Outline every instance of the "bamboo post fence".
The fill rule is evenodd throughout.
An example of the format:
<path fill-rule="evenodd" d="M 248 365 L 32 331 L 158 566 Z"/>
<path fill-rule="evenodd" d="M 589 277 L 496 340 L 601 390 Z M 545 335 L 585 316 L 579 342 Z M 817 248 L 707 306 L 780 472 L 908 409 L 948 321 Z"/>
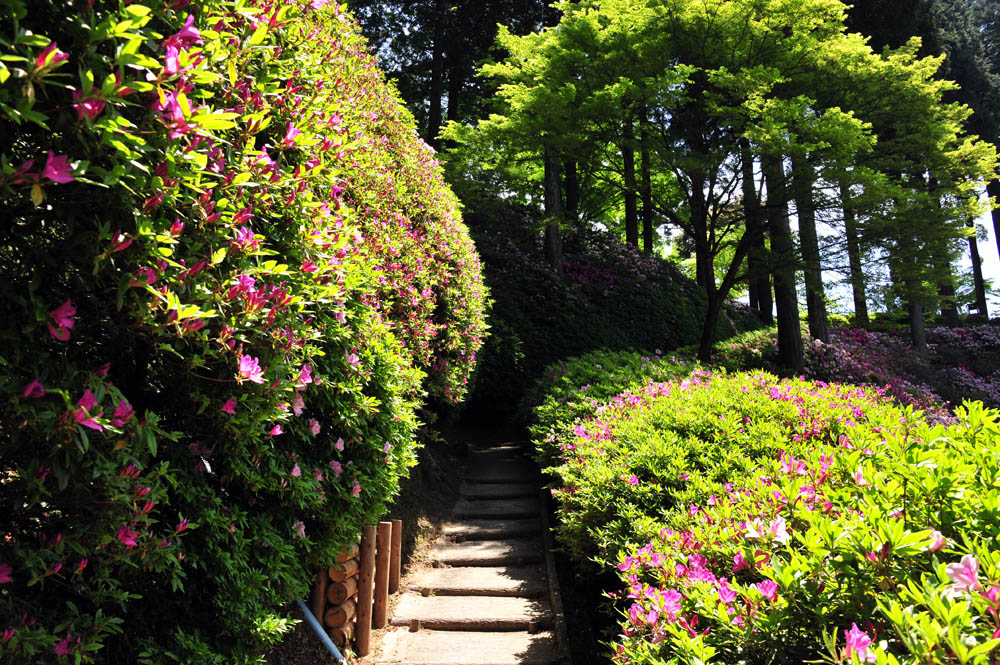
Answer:
<path fill-rule="evenodd" d="M 359 543 L 352 543 L 336 556 L 336 563 L 318 571 L 310 602 L 312 612 L 324 625 L 334 643 L 342 649 L 354 640 L 356 654 L 361 657 L 367 656 L 371 648 L 371 629 L 384 627 L 388 621 L 388 596 L 398 590 L 400 578 L 402 521 L 380 521 L 377 526 L 364 527 Z"/>

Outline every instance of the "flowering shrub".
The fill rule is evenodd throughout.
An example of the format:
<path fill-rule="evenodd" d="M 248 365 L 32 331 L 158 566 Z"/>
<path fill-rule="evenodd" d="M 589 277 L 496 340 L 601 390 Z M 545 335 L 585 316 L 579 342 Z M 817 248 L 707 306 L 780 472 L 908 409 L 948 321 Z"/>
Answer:
<path fill-rule="evenodd" d="M 958 412 L 959 425 L 929 425 L 913 412 L 901 410 L 882 390 L 782 379 L 764 373 L 713 376 L 697 370 L 688 379 L 626 391 L 576 425 L 559 467 L 560 540 L 577 558 L 592 558 L 618 571 L 624 588 L 614 595 L 622 612 L 621 633 L 615 644 L 616 663 L 808 661 L 902 663 L 994 661 L 999 641 L 1000 555 L 994 544 L 1000 525 L 996 510 L 1000 472 L 1000 414 L 974 406 Z"/>
<path fill-rule="evenodd" d="M 666 352 L 698 341 L 705 302 L 703 293 L 671 263 L 662 259 L 643 257 L 636 249 L 605 233 L 576 228 L 564 236 L 564 275 L 558 275 L 545 263 L 536 222 L 530 215 L 509 206 L 489 213 L 480 210 L 467 216 L 471 232 L 484 259 L 486 279 L 495 300 L 490 317 L 491 335 L 484 346 L 470 404 L 494 410 L 513 411 L 533 382 L 553 363 L 602 348 L 616 350 L 660 348 Z M 716 331 L 720 339 L 760 325 L 756 318 L 727 307 Z"/>
<path fill-rule="evenodd" d="M 460 399 L 483 334 L 484 289 L 476 256 L 430 150 L 417 139 L 412 120 L 381 76 L 350 19 L 336 4 L 173 0 L 165 3 L 14 2 L 0 39 L 0 123 L 0 203 L 8 218 L 0 234 L 0 517 L 0 656 L 5 662 L 250 662 L 289 625 L 277 608 L 307 589 L 312 570 L 379 515 L 414 459 L 415 408 L 425 390 L 444 399 Z"/>

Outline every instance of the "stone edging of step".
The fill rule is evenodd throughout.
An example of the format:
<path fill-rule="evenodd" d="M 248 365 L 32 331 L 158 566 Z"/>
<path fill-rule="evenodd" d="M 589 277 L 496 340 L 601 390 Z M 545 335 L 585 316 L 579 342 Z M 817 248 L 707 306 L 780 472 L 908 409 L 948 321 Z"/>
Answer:
<path fill-rule="evenodd" d="M 557 662 L 561 665 L 572 665 L 571 655 L 568 644 L 568 634 L 563 607 L 560 588 L 556 570 L 553 552 L 554 544 L 550 527 L 548 512 L 548 491 L 543 488 L 540 492 L 539 509 L 543 535 L 543 545 L 545 552 L 546 571 L 548 580 L 550 603 L 553 619 L 553 629 L 556 637 L 558 657 Z"/>

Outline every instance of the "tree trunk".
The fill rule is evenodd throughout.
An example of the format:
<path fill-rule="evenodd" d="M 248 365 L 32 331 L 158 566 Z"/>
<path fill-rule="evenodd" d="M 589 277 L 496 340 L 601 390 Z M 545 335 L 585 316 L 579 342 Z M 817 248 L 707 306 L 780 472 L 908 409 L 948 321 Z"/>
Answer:
<path fill-rule="evenodd" d="M 563 216 L 560 174 L 560 161 L 551 145 L 544 148 L 544 205 L 547 221 L 544 238 L 544 247 L 546 260 L 556 273 L 561 274 L 563 270 L 563 260 L 560 224 Z"/>
<path fill-rule="evenodd" d="M 650 153 L 648 143 L 648 123 L 644 114 L 640 124 L 641 184 L 643 253 L 647 256 L 652 256 L 654 243 L 654 233 L 653 224 L 654 216 L 652 200 Z"/>
<path fill-rule="evenodd" d="M 723 303 L 723 298 L 716 293 L 709 296 L 707 306 L 705 319 L 699 344 L 698 359 L 702 362 L 708 364 L 711 360 L 712 351 L 714 343 L 715 332 L 719 319 Z"/>
<path fill-rule="evenodd" d="M 989 318 L 986 298 L 985 285 L 982 269 L 981 259 L 978 248 L 978 242 L 976 236 L 974 235 L 968 238 L 974 279 L 976 305 L 980 315 L 987 319 Z M 975 228 L 975 223 L 971 219 L 966 221 L 968 227 Z"/>
<path fill-rule="evenodd" d="M 908 292 L 907 303 L 909 317 L 911 336 L 911 341 L 918 354 L 922 357 L 926 356 L 926 331 L 923 316 L 923 308 L 918 297 L 913 295 L 917 292 L 916 279 L 906 279 L 906 287 Z"/>
<path fill-rule="evenodd" d="M 859 228 L 848 185 L 843 180 L 840 184 L 840 194 L 844 220 L 851 283 L 855 314 L 855 325 L 865 329 L 869 323 L 869 316 L 866 297 L 866 280 L 862 267 Z"/>
<path fill-rule="evenodd" d="M 942 279 L 938 283 L 938 294 L 940 298 L 940 309 L 941 319 L 944 325 L 948 327 L 957 327 L 960 325 L 958 309 L 955 300 L 955 290 L 951 266 L 946 261 L 936 265 L 936 270 L 942 275 Z"/>
<path fill-rule="evenodd" d="M 822 278 L 822 265 L 816 225 L 813 192 L 815 176 L 812 165 L 804 159 L 793 161 L 793 181 L 798 218 L 806 294 L 808 324 L 811 337 L 828 343 L 829 333 L 824 288 Z"/>
<path fill-rule="evenodd" d="M 448 77 L 448 96 L 447 119 L 456 122 L 459 120 L 460 100 L 464 82 L 463 77 L 460 71 L 461 65 L 456 63 L 449 68 Z M 449 53 L 449 59 L 451 58 Z"/>
<path fill-rule="evenodd" d="M 634 132 L 631 119 L 627 119 L 624 125 L 623 140 L 621 148 L 623 157 L 624 181 L 625 223 L 626 244 L 638 247 L 637 190 L 635 172 Z"/>
<path fill-rule="evenodd" d="M 801 371 L 803 364 L 803 351 L 795 279 L 796 254 L 789 224 L 787 204 L 788 199 L 782 158 L 774 156 L 765 156 L 762 161 L 767 193 L 766 213 L 773 257 L 772 270 L 778 329 L 778 360 L 781 365 L 794 372 Z"/>
<path fill-rule="evenodd" d="M 441 103 L 443 84 L 444 44 L 446 36 L 445 25 L 444 27 L 445 15 L 444 0 L 436 0 L 432 53 L 428 122 L 426 134 L 426 140 L 428 144 L 436 148 L 438 144 L 437 136 L 440 128 L 442 118 L 441 111 Z"/>
<path fill-rule="evenodd" d="M 576 160 L 570 159 L 563 160 L 564 174 L 565 198 L 565 218 L 574 223 L 578 220 L 579 212 L 579 203 L 580 191 Z"/>
<path fill-rule="evenodd" d="M 993 223 L 996 243 L 998 248 L 998 252 L 1000 252 L 1000 208 L 991 211 L 991 215 Z M 996 197 L 999 204 L 1000 202 L 1000 178 L 996 178 L 988 183 L 987 188 L 987 192 L 990 197 Z"/>
<path fill-rule="evenodd" d="M 773 301 L 771 295 L 770 278 L 766 263 L 766 248 L 764 238 L 766 231 L 760 203 L 758 199 L 754 174 L 754 163 L 748 140 L 742 139 L 740 143 L 742 167 L 742 189 L 744 214 L 748 231 L 751 235 L 751 248 L 747 257 L 750 306 L 757 310 L 762 321 L 770 325 L 773 321 Z"/>

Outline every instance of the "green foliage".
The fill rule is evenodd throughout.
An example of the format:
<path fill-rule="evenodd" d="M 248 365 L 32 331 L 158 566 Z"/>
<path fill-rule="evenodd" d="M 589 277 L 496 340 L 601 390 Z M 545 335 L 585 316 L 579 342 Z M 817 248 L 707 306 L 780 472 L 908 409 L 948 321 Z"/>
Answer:
<path fill-rule="evenodd" d="M 915 412 L 900 409 L 878 390 L 776 378 L 765 373 L 713 376 L 697 371 L 684 381 L 646 385 L 619 395 L 575 426 L 572 438 L 563 445 L 556 490 L 562 517 L 558 532 L 561 543 L 580 559 L 594 559 L 621 575 L 621 634 L 613 646 L 615 663 L 744 662 L 805 661 L 903 663 L 989 663 L 995 649 L 1000 555 L 994 545 L 1000 529 L 997 507 L 1000 472 L 1000 415 L 974 404 L 958 411 L 955 426 L 929 425 Z"/>
<path fill-rule="evenodd" d="M 507 206 L 494 215 L 473 212 L 467 216 L 472 234 L 485 263 L 485 275 L 494 300 L 490 317 L 491 335 L 484 346 L 469 407 L 512 412 L 525 392 L 551 363 L 597 349 L 640 349 L 668 351 L 697 341 L 706 302 L 701 291 L 668 261 L 640 256 L 638 252 L 605 233 L 578 230 L 565 236 L 565 274 L 557 276 L 543 260 L 532 217 Z M 753 316 L 729 306 L 718 324 L 718 337 L 725 337 L 760 325 Z"/>
<path fill-rule="evenodd" d="M 426 393 L 448 401 L 460 400 L 483 335 L 485 297 L 478 258 L 431 152 L 415 135 L 412 119 L 378 69 L 350 19 L 337 4 L 203 1 L 196 3 L 7 3 L 15 15 L 0 33 L 0 201 L 8 220 L 0 231 L 0 532 L 0 660 L 6 662 L 135 662 L 250 663 L 291 626 L 277 609 L 306 592 L 314 569 L 378 517 L 415 460 L 416 408 Z"/>

